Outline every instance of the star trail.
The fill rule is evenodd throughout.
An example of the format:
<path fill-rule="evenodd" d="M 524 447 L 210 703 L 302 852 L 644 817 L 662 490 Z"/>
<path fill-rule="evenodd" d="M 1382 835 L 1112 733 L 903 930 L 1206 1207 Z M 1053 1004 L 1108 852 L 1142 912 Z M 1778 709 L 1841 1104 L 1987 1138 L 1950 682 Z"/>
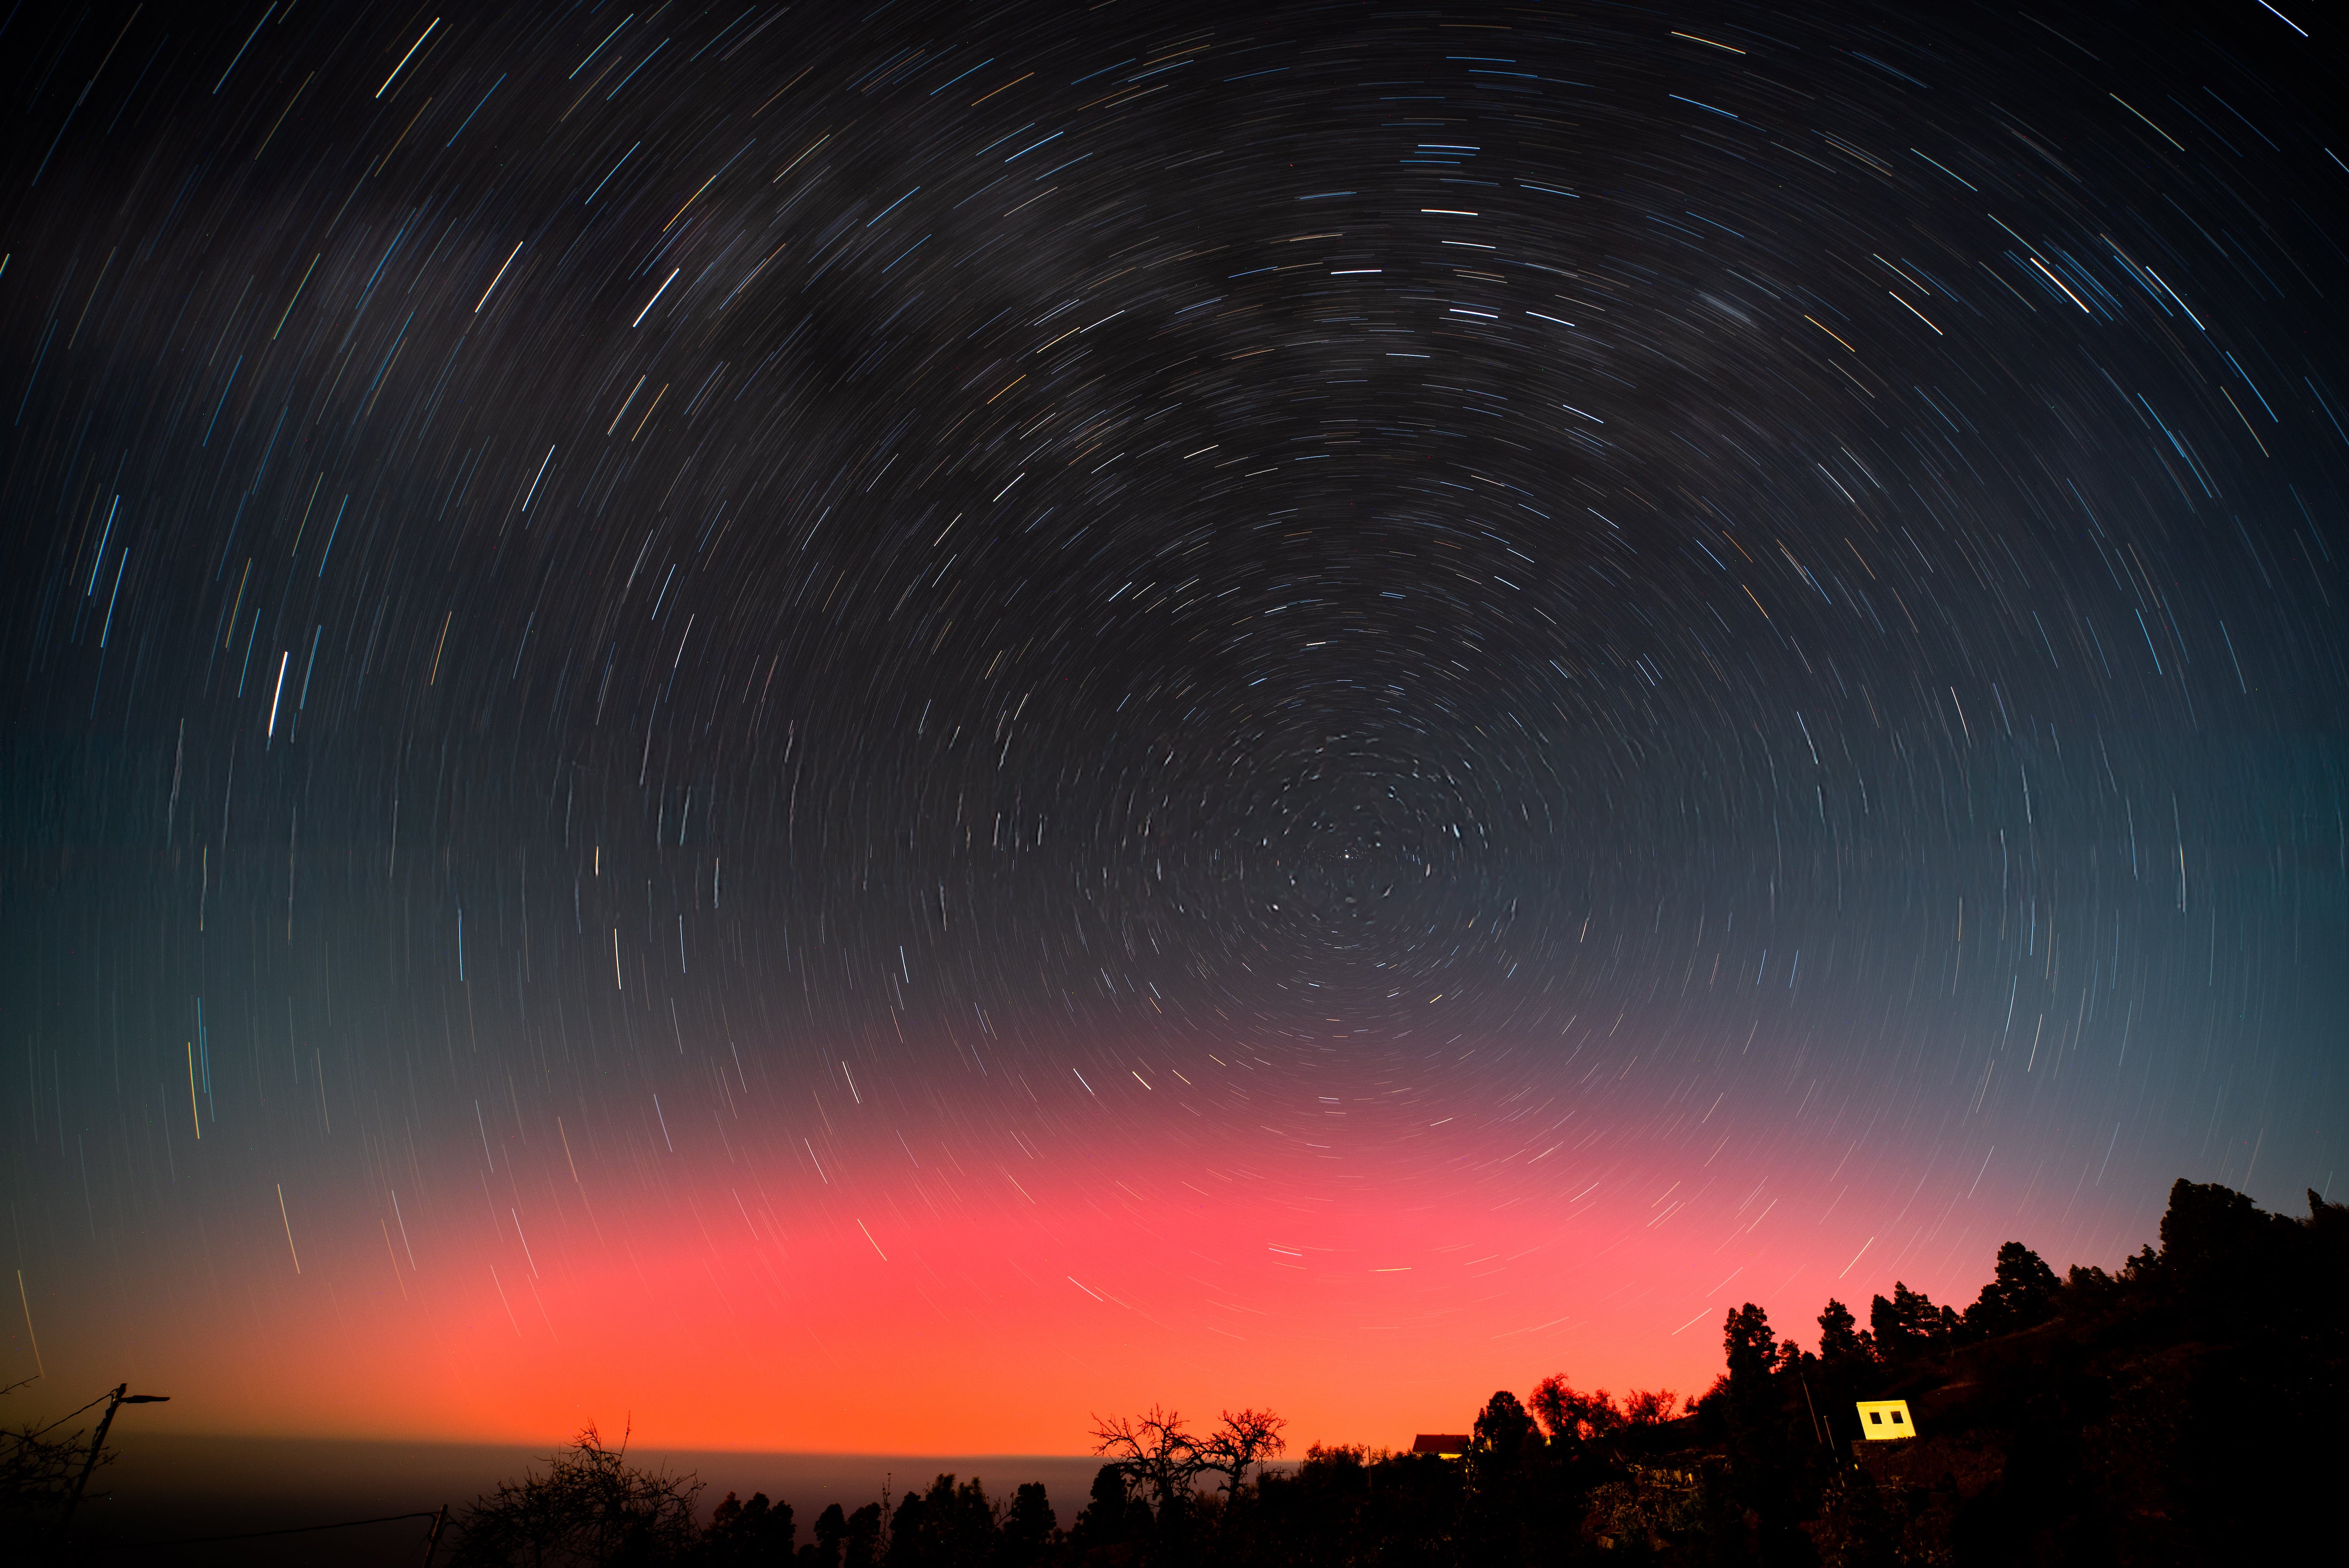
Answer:
<path fill-rule="evenodd" d="M 17 8 L 0 29 L 13 129 L 0 155 L 0 655 L 7 674 L 4 1088 L 15 1378 L 171 1386 L 157 1428 L 539 1439 L 589 1418 L 672 1446 L 1072 1452 L 1096 1408 L 1271 1405 L 1307 1439 L 1404 1443 L 1543 1375 L 1702 1389 L 1724 1308 L 1753 1299 L 1801 1333 L 1821 1301 L 1911 1284 L 1963 1302 L 2002 1240 L 2110 1267 L 2149 1234 L 2170 1177 L 2226 1181 L 2287 1209 L 2344 1165 L 2344 779 L 2345 195 L 2334 47 L 2314 11 L 1547 5 L 548 5 L 416 10 L 296 5 Z"/>

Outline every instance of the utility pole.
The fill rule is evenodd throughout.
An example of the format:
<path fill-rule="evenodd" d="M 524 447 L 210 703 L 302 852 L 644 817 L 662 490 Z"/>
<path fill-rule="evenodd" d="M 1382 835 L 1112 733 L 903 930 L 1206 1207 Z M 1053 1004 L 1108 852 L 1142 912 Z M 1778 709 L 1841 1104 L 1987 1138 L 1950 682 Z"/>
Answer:
<path fill-rule="evenodd" d="M 438 1547 L 448 1521 L 449 1508 L 445 1502 L 434 1517 L 432 1525 L 426 1546 L 423 1562 L 423 1568 L 431 1568 L 437 1555 Z"/>
<path fill-rule="evenodd" d="M 89 1478 L 97 1464 L 112 1420 L 120 1405 L 168 1402 L 169 1397 L 146 1395 L 128 1396 L 126 1381 L 111 1392 L 107 1408 L 97 1427 L 88 1454 L 64 1506 L 60 1525 L 61 1530 L 68 1529 Z"/>
<path fill-rule="evenodd" d="M 1796 1367 L 1798 1381 L 1805 1394 L 1806 1406 L 1816 1436 L 1822 1446 L 1830 1446 L 1819 1420 L 1815 1404 L 1812 1400 L 1807 1386 L 1807 1379 L 1803 1377 L 1799 1364 Z"/>

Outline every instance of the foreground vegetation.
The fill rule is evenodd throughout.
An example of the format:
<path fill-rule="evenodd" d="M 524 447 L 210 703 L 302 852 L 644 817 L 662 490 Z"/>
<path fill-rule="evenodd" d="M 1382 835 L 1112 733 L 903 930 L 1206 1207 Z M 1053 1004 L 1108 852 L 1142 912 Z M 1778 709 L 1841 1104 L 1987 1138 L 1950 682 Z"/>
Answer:
<path fill-rule="evenodd" d="M 1870 1304 L 1866 1328 L 1842 1302 L 1825 1304 L 1814 1348 L 1778 1336 L 1760 1306 L 1741 1305 L 1723 1323 L 1726 1371 L 1685 1406 L 1661 1389 L 1618 1400 L 1552 1376 L 1524 1398 L 1496 1391 L 1476 1415 L 1462 1459 L 1315 1446 L 1292 1469 L 1264 1468 L 1285 1450 L 1280 1418 L 1241 1409 L 1196 1432 L 1169 1410 L 1098 1422 L 1094 1446 L 1104 1460 L 1085 1505 L 1063 1526 L 1037 1484 L 991 1500 L 979 1480 L 942 1474 L 925 1490 L 851 1511 L 826 1507 L 804 1541 L 788 1503 L 728 1495 L 703 1523 L 697 1480 L 639 1469 L 590 1429 L 548 1467 L 477 1501 L 460 1516 L 450 1560 L 461 1564 L 796 1564 L 800 1568 L 1331 1568 L 1640 1562 L 1873 1568 L 1928 1564 L 2177 1565 L 2299 1560 L 2331 1516 L 2322 1487 L 2338 1467 L 2333 1421 L 2349 1385 L 2349 1208 L 2311 1194 L 2305 1219 L 2261 1212 L 2240 1192 L 2178 1181 L 2159 1236 L 2115 1274 L 2075 1266 L 2062 1278 L 2019 1243 L 2000 1248 L 1992 1282 L 1961 1312 L 1899 1285 Z M 1853 1402 L 1907 1398 L 1921 1438 L 1861 1444 Z M 11 1500 L 23 1508 L 49 1494 L 57 1470 L 20 1438 Z"/>

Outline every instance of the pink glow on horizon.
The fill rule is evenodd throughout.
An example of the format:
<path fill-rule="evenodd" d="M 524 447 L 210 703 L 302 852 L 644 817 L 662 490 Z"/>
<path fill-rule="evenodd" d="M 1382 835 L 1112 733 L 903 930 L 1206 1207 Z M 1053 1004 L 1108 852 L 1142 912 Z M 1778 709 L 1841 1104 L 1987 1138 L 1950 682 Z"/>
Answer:
<path fill-rule="evenodd" d="M 1826 1185 L 1826 1171 L 1772 1173 L 1750 1130 L 1710 1162 L 1653 1155 L 1632 1181 L 1616 1161 L 1558 1168 L 1539 1183 L 1433 1140 L 1406 1174 L 1317 1153 L 1258 1142 L 1246 1179 L 1109 1159 L 988 1170 L 971 1161 L 864 1177 L 850 1193 L 788 1169 L 706 1168 L 657 1202 L 632 1184 L 589 1208 L 561 1161 L 527 1205 L 476 1197 L 469 1244 L 419 1244 L 414 1270 L 373 1215 L 307 1242 L 301 1275 L 259 1236 L 255 1284 L 145 1352 L 136 1376 L 173 1385 L 178 1429 L 550 1443 L 589 1420 L 653 1448 L 957 1453 L 1084 1452 L 1091 1417 L 1163 1402 L 1198 1418 L 1246 1404 L 1287 1414 L 1294 1451 L 1314 1442 L 1402 1446 L 1418 1430 L 1461 1429 L 1495 1387 L 1524 1395 L 1543 1375 L 1563 1371 L 1578 1386 L 1702 1392 L 1721 1368 L 1720 1319 L 1741 1301 L 1763 1302 L 1780 1331 L 1816 1343 L 1815 1314 L 1831 1293 L 1866 1317 L 1868 1297 L 1899 1277 L 1962 1306 L 1986 1274 L 2009 1194 L 1969 1205 L 1937 1187 L 1939 1222 L 1903 1204 L 1919 1180 Z"/>

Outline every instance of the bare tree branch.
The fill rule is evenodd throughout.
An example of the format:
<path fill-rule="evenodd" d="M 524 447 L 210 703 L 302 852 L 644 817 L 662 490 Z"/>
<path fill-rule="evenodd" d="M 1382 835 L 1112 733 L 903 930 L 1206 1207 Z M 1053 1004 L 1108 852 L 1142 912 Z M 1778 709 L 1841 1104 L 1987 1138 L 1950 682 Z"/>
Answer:
<path fill-rule="evenodd" d="M 1246 1409 L 1221 1412 L 1219 1428 L 1197 1447 L 1199 1470 L 1225 1476 L 1223 1490 L 1227 1501 L 1237 1501 L 1247 1469 L 1286 1451 L 1285 1418 L 1269 1410 Z"/>
<path fill-rule="evenodd" d="M 1204 1461 L 1199 1442 L 1182 1427 L 1180 1414 L 1154 1405 L 1141 1417 L 1093 1418 L 1094 1451 L 1119 1467 L 1133 1490 L 1151 1498 L 1161 1514 L 1180 1505 L 1203 1470 L 1213 1468 Z"/>

